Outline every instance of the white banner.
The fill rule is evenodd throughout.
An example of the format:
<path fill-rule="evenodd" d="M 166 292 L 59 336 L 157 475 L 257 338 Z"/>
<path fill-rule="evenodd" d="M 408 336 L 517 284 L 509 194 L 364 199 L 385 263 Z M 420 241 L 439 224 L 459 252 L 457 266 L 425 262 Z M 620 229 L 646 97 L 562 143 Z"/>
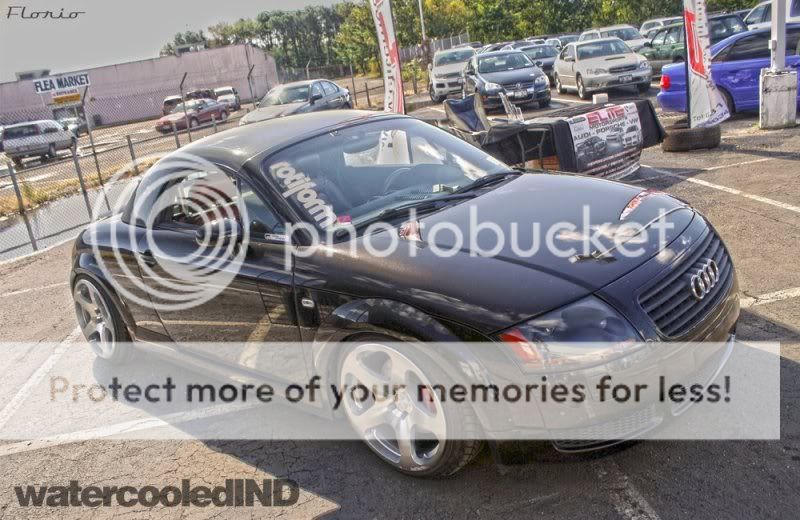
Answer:
<path fill-rule="evenodd" d="M 382 62 L 385 90 L 384 111 L 403 114 L 405 113 L 401 68 L 398 44 L 395 31 L 391 5 L 391 0 L 369 0 L 377 32 Z"/>
<path fill-rule="evenodd" d="M 34 90 L 38 94 L 71 88 L 82 88 L 90 85 L 90 78 L 88 73 L 84 72 L 65 74 L 58 76 L 42 78 L 33 81 Z"/>
<path fill-rule="evenodd" d="M 709 27 L 706 8 L 706 0 L 684 0 L 684 18 L 686 30 L 686 42 L 688 65 L 687 90 L 688 95 L 687 104 L 690 127 L 706 127 L 716 125 L 729 118 L 730 114 L 723 96 L 714 84 L 711 72 L 711 65 Z"/>

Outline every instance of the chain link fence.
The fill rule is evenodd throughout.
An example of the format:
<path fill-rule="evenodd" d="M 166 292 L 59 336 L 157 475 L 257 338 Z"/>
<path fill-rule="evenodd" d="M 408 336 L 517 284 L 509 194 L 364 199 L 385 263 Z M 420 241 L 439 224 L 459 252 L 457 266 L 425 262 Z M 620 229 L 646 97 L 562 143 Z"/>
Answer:
<path fill-rule="evenodd" d="M 470 36 L 468 32 L 439 39 L 430 39 L 428 42 L 431 58 L 436 51 L 451 49 L 463 44 L 471 43 Z M 422 44 L 405 47 L 400 49 L 400 58 L 402 62 L 405 62 L 417 59 L 424 59 L 424 49 Z"/>
<path fill-rule="evenodd" d="M 82 93 L 81 101 L 66 106 L 43 103 L 8 109 L 4 102 L 0 114 L 0 124 L 4 125 L 0 158 L 0 261 L 22 256 L 73 238 L 97 214 L 107 213 L 116 206 L 127 186 L 145 172 L 161 157 L 191 142 L 238 125 L 239 121 L 278 79 L 254 78 L 258 71 L 251 67 L 233 71 L 223 78 L 193 77 L 191 73 L 148 78 L 148 90 L 105 83 L 101 89 L 91 86 Z"/>

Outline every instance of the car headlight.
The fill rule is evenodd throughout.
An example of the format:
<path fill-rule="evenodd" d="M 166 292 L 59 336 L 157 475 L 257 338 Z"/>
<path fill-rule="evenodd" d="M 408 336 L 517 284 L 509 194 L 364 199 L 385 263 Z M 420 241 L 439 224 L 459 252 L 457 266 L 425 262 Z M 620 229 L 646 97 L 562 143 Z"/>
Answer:
<path fill-rule="evenodd" d="M 502 86 L 498 84 L 490 82 L 486 82 L 484 85 L 484 89 L 487 91 L 497 91 L 504 90 Z"/>
<path fill-rule="evenodd" d="M 595 69 L 588 69 L 587 72 L 590 75 L 603 75 L 608 74 L 608 70 L 606 69 L 601 68 L 597 68 Z"/>
<path fill-rule="evenodd" d="M 497 339 L 510 346 L 514 358 L 525 371 L 555 370 L 570 370 L 608 362 L 632 351 L 635 346 L 642 344 L 642 338 L 629 322 L 613 308 L 598 298 L 591 296 L 496 334 Z"/>
<path fill-rule="evenodd" d="M 534 83 L 537 86 L 542 86 L 547 85 L 549 81 L 546 75 L 542 75 L 535 78 Z"/>
<path fill-rule="evenodd" d="M 642 70 L 646 70 L 651 68 L 651 67 L 648 61 L 643 61 L 639 63 L 639 69 Z"/>

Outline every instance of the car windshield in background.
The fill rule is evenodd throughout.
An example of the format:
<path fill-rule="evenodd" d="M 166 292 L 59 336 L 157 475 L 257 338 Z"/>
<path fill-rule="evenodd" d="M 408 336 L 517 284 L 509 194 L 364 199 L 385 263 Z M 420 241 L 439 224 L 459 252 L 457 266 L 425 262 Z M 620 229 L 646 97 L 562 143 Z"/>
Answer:
<path fill-rule="evenodd" d="M 583 44 L 577 47 L 578 60 L 586 60 L 601 57 L 623 54 L 631 52 L 629 48 L 620 40 L 610 40 L 608 41 L 601 41 Z"/>
<path fill-rule="evenodd" d="M 572 35 L 570 36 L 564 36 L 559 38 L 559 39 L 563 45 L 574 42 L 578 42 L 579 36 Z"/>
<path fill-rule="evenodd" d="M 541 45 L 543 46 L 526 47 L 521 49 L 530 59 L 534 60 L 554 57 L 558 54 L 558 50 L 556 48 L 549 45 Z"/>
<path fill-rule="evenodd" d="M 185 104 L 186 106 L 186 110 L 194 110 L 201 101 L 195 100 L 193 101 L 189 101 Z M 184 112 L 184 103 L 179 103 L 172 109 L 172 113 Z"/>
<path fill-rule="evenodd" d="M 493 73 L 533 67 L 533 63 L 524 53 L 518 52 L 484 57 L 479 60 L 478 69 L 479 73 Z"/>
<path fill-rule="evenodd" d="M 465 62 L 471 58 L 475 53 L 474 49 L 468 48 L 470 49 L 460 49 L 456 51 L 440 54 L 435 57 L 434 66 L 440 66 Z"/>
<path fill-rule="evenodd" d="M 28 137 L 38 135 L 38 129 L 36 125 L 27 125 L 23 126 L 5 128 L 3 134 L 3 139 L 6 140 Z"/>
<path fill-rule="evenodd" d="M 232 95 L 235 93 L 230 89 L 216 89 L 215 92 L 217 96 Z"/>
<path fill-rule="evenodd" d="M 305 102 L 309 101 L 309 85 L 299 85 L 301 86 L 283 87 L 277 87 L 269 92 L 261 101 L 260 106 L 269 106 Z"/>
<path fill-rule="evenodd" d="M 710 38 L 713 43 L 718 42 L 732 35 L 747 31 L 747 27 L 738 16 L 728 16 L 710 20 Z"/>
<path fill-rule="evenodd" d="M 601 35 L 604 38 L 615 37 L 625 41 L 640 39 L 642 38 L 641 34 L 635 29 L 631 28 L 621 28 L 602 32 Z"/>
<path fill-rule="evenodd" d="M 65 124 L 75 124 L 79 123 L 79 119 L 77 118 L 67 118 L 59 120 L 60 123 Z"/>
<path fill-rule="evenodd" d="M 462 188 L 487 175 L 508 171 L 509 167 L 475 147 L 448 133 L 415 119 L 393 119 L 363 124 L 324 134 L 292 146 L 268 158 L 262 171 L 296 209 L 323 230 L 346 224 L 357 226 L 371 220 L 391 209 L 446 196 L 457 189 Z M 304 178 L 308 188 L 300 190 L 289 187 Z"/>

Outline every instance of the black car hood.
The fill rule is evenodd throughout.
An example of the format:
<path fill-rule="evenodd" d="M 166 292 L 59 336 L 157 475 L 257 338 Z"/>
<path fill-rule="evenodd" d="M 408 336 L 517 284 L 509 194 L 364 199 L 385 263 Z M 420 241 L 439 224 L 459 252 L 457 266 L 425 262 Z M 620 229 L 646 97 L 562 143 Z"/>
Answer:
<path fill-rule="evenodd" d="M 532 67 L 528 68 L 490 73 L 481 73 L 480 75 L 482 79 L 488 82 L 496 83 L 502 85 L 512 83 L 525 83 L 532 82 L 537 77 L 543 75 L 543 72 L 537 67 Z"/>
<path fill-rule="evenodd" d="M 261 107 L 245 116 L 246 123 L 251 123 L 294 114 L 306 107 L 309 103 L 303 102 L 294 103 Z"/>
<path fill-rule="evenodd" d="M 472 326 L 485 333 L 500 330 L 588 295 L 618 279 L 650 259 L 685 230 L 695 215 L 691 209 L 679 209 L 665 217 L 672 227 L 666 233 L 664 243 L 655 236 L 643 246 L 645 253 L 630 259 L 614 252 L 612 261 L 590 260 L 578 261 L 552 253 L 546 245 L 546 233 L 556 223 L 573 224 L 579 229 L 555 234 L 554 243 L 566 251 L 583 229 L 583 206 L 590 207 L 588 226 L 592 229 L 604 224 L 616 227 L 625 208 L 643 190 L 618 183 L 582 177 L 526 174 L 476 199 L 458 204 L 421 219 L 421 242 L 405 242 L 391 255 L 380 259 L 366 250 L 363 236 L 353 244 L 347 242 L 335 245 L 333 254 L 315 255 L 306 260 L 305 273 L 336 273 L 311 282 L 318 287 L 351 294 L 404 301 L 431 314 Z M 435 254 L 433 244 L 450 251 L 455 244 L 454 233 L 443 231 L 433 238 L 428 233 L 436 223 L 448 222 L 469 236 L 471 206 L 475 208 L 476 222 L 494 222 L 509 236 L 512 222 L 520 229 L 516 250 L 532 249 L 534 223 L 541 227 L 541 245 L 533 255 L 517 254 L 509 239 L 495 256 L 472 254 L 467 243 L 448 259 Z M 658 216 L 659 211 L 685 207 L 682 203 L 664 194 L 645 199 L 624 221 L 645 224 Z M 394 238 L 387 231 L 370 236 L 371 243 L 378 251 Z M 484 231 L 476 236 L 477 245 L 487 251 L 496 243 L 491 232 Z M 613 245 L 609 239 L 602 244 Z"/>

